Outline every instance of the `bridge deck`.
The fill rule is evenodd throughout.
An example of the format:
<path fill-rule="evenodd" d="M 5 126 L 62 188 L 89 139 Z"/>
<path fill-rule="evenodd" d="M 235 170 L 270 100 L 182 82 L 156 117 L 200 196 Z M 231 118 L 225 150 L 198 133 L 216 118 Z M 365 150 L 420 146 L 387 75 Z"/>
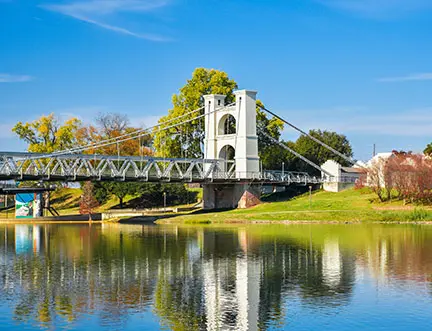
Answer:
<path fill-rule="evenodd" d="M 241 181 L 252 181 L 261 183 L 287 185 L 292 183 L 308 185 L 307 184 L 321 183 L 322 179 L 310 175 L 306 173 L 294 172 L 266 171 L 255 173 L 240 173 L 235 170 L 234 163 L 221 160 L 143 157 L 127 156 L 90 155 L 82 154 L 52 155 L 12 152 L 0 152 L 0 180 L 7 180 L 32 181 L 36 180 L 49 181 L 84 181 L 88 180 L 99 181 L 168 182 L 197 182 L 235 183 Z"/>

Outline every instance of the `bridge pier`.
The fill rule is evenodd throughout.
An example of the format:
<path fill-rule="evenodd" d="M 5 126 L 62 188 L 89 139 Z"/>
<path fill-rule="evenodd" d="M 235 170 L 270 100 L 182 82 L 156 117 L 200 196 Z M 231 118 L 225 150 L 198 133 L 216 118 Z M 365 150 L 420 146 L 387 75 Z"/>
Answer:
<path fill-rule="evenodd" d="M 212 183 L 203 185 L 203 208 L 207 210 L 216 209 L 247 208 L 249 208 L 260 203 L 261 189 L 261 185 L 257 184 L 252 184 L 249 182 L 240 182 L 242 183 L 228 184 L 220 184 Z"/>

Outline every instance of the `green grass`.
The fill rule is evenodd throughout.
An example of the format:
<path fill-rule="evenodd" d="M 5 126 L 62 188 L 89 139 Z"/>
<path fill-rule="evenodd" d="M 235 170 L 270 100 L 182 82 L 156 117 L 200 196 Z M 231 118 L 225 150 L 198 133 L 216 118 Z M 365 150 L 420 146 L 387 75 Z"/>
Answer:
<path fill-rule="evenodd" d="M 60 188 L 55 191 L 51 193 L 51 206 L 61 215 L 74 215 L 79 214 L 79 205 L 82 192 L 81 188 Z M 104 212 L 118 207 L 119 203 L 119 199 L 115 196 L 111 196 L 105 203 L 97 208 L 94 212 Z M 13 207 L 8 212 L 4 211 L 0 212 L 0 219 L 4 219 L 8 218 L 10 219 L 14 218 L 15 211 Z M 202 188 L 191 188 L 187 190 L 189 190 L 193 192 L 197 192 L 198 201 L 202 201 Z M 127 195 L 123 200 L 125 204 L 134 199 L 138 196 Z M 185 208 L 194 206 L 196 202 L 191 204 L 178 206 L 176 207 L 181 207 Z"/>
<path fill-rule="evenodd" d="M 277 221 L 299 221 L 352 222 L 368 221 L 391 222 L 420 221 L 432 221 L 432 211 L 429 209 L 399 210 L 403 208 L 401 200 L 387 203 L 378 203 L 375 195 L 368 189 L 357 190 L 352 189 L 336 193 L 320 191 L 313 193 L 310 200 L 309 194 L 302 195 L 288 201 L 265 203 L 249 209 L 235 210 L 220 212 L 203 213 L 176 217 L 162 222 L 189 223 L 221 223 Z"/>
<path fill-rule="evenodd" d="M 161 222 L 195 224 L 262 222 L 307 221 L 336 222 L 361 222 L 365 221 L 380 222 L 432 222 L 432 209 L 427 207 L 417 208 L 404 206 L 400 200 L 386 203 L 379 203 L 374 193 L 367 188 L 359 190 L 353 189 L 335 193 L 320 191 L 314 192 L 310 201 L 308 193 L 286 201 L 280 201 L 281 195 L 277 196 L 277 202 L 266 202 L 249 209 L 241 209 L 219 212 L 209 212 L 173 214 L 173 218 L 164 218 L 159 221 Z M 73 189 L 67 188 L 58 190 L 52 194 L 52 205 L 62 215 L 78 214 L 80 197 L 82 193 L 80 189 Z M 113 208 L 118 205 L 118 199 L 114 196 L 96 210 L 102 212 Z M 198 192 L 198 200 L 202 200 L 202 189 L 190 189 Z M 125 203 L 135 197 L 129 196 L 124 199 Z M 1 212 L 0 218 L 6 218 L 6 212 Z M 9 218 L 13 217 L 14 211 L 10 209 Z M 271 196 L 266 200 L 271 201 Z"/>
<path fill-rule="evenodd" d="M 201 188 L 188 188 L 188 190 L 192 192 L 196 192 L 197 194 L 197 201 L 202 201 L 203 199 L 203 189 Z"/>
<path fill-rule="evenodd" d="M 415 208 L 408 216 L 408 218 L 413 221 L 432 221 L 432 213 L 424 209 L 420 208 Z"/>

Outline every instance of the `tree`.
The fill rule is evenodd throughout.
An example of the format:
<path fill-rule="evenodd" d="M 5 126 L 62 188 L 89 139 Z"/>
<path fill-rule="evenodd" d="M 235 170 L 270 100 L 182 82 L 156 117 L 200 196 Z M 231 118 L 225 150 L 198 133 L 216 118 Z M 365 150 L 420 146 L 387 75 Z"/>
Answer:
<path fill-rule="evenodd" d="M 122 209 L 124 205 L 124 198 L 128 195 L 135 195 L 137 192 L 140 185 L 147 185 L 145 184 L 136 183 L 130 182 L 127 183 L 123 182 L 107 182 L 105 183 L 101 183 L 101 185 L 109 194 L 114 195 L 119 199 L 119 205 L 120 209 Z"/>
<path fill-rule="evenodd" d="M 335 154 L 326 148 L 306 136 L 302 135 L 296 141 L 294 150 L 319 166 L 328 160 L 331 159 L 339 163 L 343 166 L 350 166 L 351 164 L 341 157 Z M 335 149 L 344 155 L 351 157 L 353 156 L 352 147 L 346 136 L 332 131 L 310 130 L 309 134 Z M 296 168 L 300 171 L 305 171 L 314 174 L 318 174 L 319 171 L 301 160 L 297 159 Z"/>
<path fill-rule="evenodd" d="M 171 206 L 175 205 L 193 203 L 197 201 L 197 192 L 190 191 L 186 188 L 184 184 L 179 184 L 172 183 L 168 184 L 153 184 L 143 185 L 139 187 L 138 192 L 140 194 L 140 198 L 137 201 L 137 207 L 142 208 L 155 207 L 159 206 L 163 206 L 164 202 L 164 192 L 165 194 L 166 204 Z"/>
<path fill-rule="evenodd" d="M 176 118 L 201 107 L 204 105 L 202 96 L 208 94 L 221 94 L 226 95 L 226 103 L 229 104 L 235 100 L 234 91 L 238 86 L 236 82 L 228 76 L 225 72 L 213 69 L 197 68 L 193 73 L 191 78 L 187 82 L 180 90 L 179 94 L 175 94 L 172 98 L 173 108 L 169 110 L 168 115 L 160 118 L 159 124 Z M 205 135 L 204 130 L 204 118 L 195 119 L 203 112 L 196 112 L 178 121 L 180 122 L 191 119 L 192 121 L 175 128 L 163 131 L 155 130 L 154 135 L 154 146 L 158 156 L 167 157 L 178 157 L 203 158 L 202 146 L 204 142 Z M 259 152 L 264 161 L 262 166 L 267 167 L 267 161 L 274 147 L 263 134 L 264 132 L 278 139 L 283 128 L 283 123 L 279 120 L 275 118 L 268 119 L 265 113 L 257 107 L 257 122 L 259 145 Z M 161 129 L 176 123 L 175 121 L 163 126 L 162 124 Z M 263 105 L 258 99 L 257 105 Z"/>
<path fill-rule="evenodd" d="M 281 168 L 282 163 L 288 165 L 293 158 L 288 151 L 276 144 L 266 136 L 270 136 L 278 141 L 284 126 L 282 121 L 274 117 L 269 119 L 261 108 L 265 105 L 259 100 L 257 100 L 257 124 L 258 146 L 260 160 L 264 169 L 276 170 Z"/>
<path fill-rule="evenodd" d="M 432 156 L 432 143 L 429 143 L 426 147 L 424 151 L 424 154 L 428 156 Z"/>
<path fill-rule="evenodd" d="M 99 114 L 95 121 L 97 125 L 90 125 L 82 127 L 76 134 L 81 145 L 87 145 L 96 143 L 115 138 L 129 134 L 132 134 L 140 129 L 140 128 L 131 127 L 127 115 L 115 113 L 110 113 L 106 114 Z M 141 138 L 137 134 L 135 139 L 127 140 L 117 144 L 113 144 L 89 149 L 84 152 L 91 154 L 117 155 L 117 154 L 133 156 L 143 155 L 144 156 L 154 154 L 150 148 L 152 139 L 150 134 L 145 134 L 141 133 Z"/>
<path fill-rule="evenodd" d="M 107 114 L 99 114 L 95 121 L 97 125 L 89 125 L 81 128 L 77 134 L 82 145 L 86 145 L 95 143 L 137 132 L 139 128 L 130 127 L 128 116 L 121 114 L 109 113 Z M 115 144 L 92 148 L 84 152 L 92 154 L 117 155 L 117 154 L 133 156 L 143 156 L 152 155 L 153 153 L 150 147 L 152 139 L 150 134 L 146 134 L 141 137 L 125 141 Z M 93 192 L 98 202 L 103 203 L 107 201 L 111 195 L 115 195 L 119 200 L 119 206 L 123 209 L 125 195 L 135 195 L 140 184 L 129 182 L 101 182 L 94 185 Z"/>
<path fill-rule="evenodd" d="M 84 183 L 83 189 L 83 193 L 81 197 L 80 204 L 80 214 L 88 214 L 89 216 L 89 221 L 91 221 L 92 220 L 91 215 L 93 213 L 94 209 L 98 207 L 99 205 L 93 194 L 93 186 L 92 182 L 88 181 Z"/>
<path fill-rule="evenodd" d="M 24 124 L 20 121 L 13 127 L 12 131 L 17 134 L 19 138 L 27 143 L 29 152 L 44 153 L 49 153 L 77 146 L 77 141 L 76 134 L 81 125 L 81 121 L 76 118 L 71 118 L 63 122 L 62 122 L 53 114 L 46 116 L 42 116 L 38 119 L 32 122 L 27 122 Z"/>
<path fill-rule="evenodd" d="M 385 179 L 389 177 L 386 175 L 387 169 L 386 164 L 388 160 L 379 158 L 377 159 L 373 159 L 367 170 L 367 184 L 378 197 L 381 202 L 387 201 L 390 196 L 390 190 L 387 188 Z"/>
<path fill-rule="evenodd" d="M 202 96 L 208 94 L 223 94 L 227 96 L 226 103 L 232 103 L 234 99 L 233 91 L 237 88 L 237 84 L 234 80 L 230 79 L 226 73 L 218 70 L 213 69 L 197 68 L 193 73 L 191 78 L 187 82 L 180 90 L 179 94 L 173 95 L 172 100 L 173 108 L 169 110 L 168 115 L 160 118 L 159 123 L 165 122 L 186 114 L 191 111 L 198 109 L 204 105 Z M 204 118 L 195 119 L 200 115 L 200 112 L 196 112 L 186 117 L 182 118 L 179 122 L 183 120 L 194 120 L 179 127 L 163 131 L 156 130 L 154 136 L 154 145 L 158 156 L 200 158 L 204 156 L 201 149 L 204 139 Z M 166 125 L 160 127 L 164 128 L 174 123 L 173 122 Z"/>
<path fill-rule="evenodd" d="M 125 206 L 124 199 L 127 195 L 135 196 L 126 204 L 130 208 L 136 208 L 141 209 L 146 208 L 163 206 L 164 200 L 164 192 L 167 205 L 174 205 L 192 203 L 197 201 L 197 192 L 192 192 L 187 189 L 184 184 L 176 183 L 163 184 L 155 183 L 142 183 L 102 182 L 96 182 L 94 188 L 94 194 L 99 203 L 105 203 L 111 195 L 115 195 L 119 200 L 119 208 L 123 208 Z"/>
<path fill-rule="evenodd" d="M 368 168 L 367 175 L 367 182 L 369 186 L 377 195 L 381 202 L 389 200 L 394 198 L 415 203 L 431 204 L 432 200 L 432 160 L 420 154 L 413 154 L 412 152 L 392 151 L 390 158 L 374 160 Z"/>

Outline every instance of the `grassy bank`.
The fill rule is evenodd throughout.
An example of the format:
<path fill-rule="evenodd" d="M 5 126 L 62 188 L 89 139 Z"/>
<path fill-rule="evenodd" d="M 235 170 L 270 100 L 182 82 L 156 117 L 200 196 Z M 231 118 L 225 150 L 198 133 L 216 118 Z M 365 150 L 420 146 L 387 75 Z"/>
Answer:
<path fill-rule="evenodd" d="M 311 198 L 306 194 L 287 201 L 268 202 L 249 209 L 206 213 L 199 213 L 179 216 L 158 221 L 162 223 L 166 222 L 173 223 L 223 223 L 248 222 L 310 221 L 337 222 L 355 222 L 364 221 L 387 222 L 432 222 L 432 209 L 427 207 L 404 206 L 401 200 L 388 203 L 378 203 L 374 194 L 367 189 L 356 190 L 352 189 L 337 193 L 325 192 L 321 191 L 313 193 Z"/>
<path fill-rule="evenodd" d="M 51 194 L 51 205 L 61 216 L 68 215 L 75 215 L 79 214 L 79 207 L 82 190 L 79 188 L 59 188 Z M 113 195 L 104 203 L 94 210 L 94 213 L 100 213 L 107 212 L 111 210 L 122 211 L 119 207 L 119 199 Z M 7 211 L 4 210 L 0 212 L 0 220 L 14 219 L 15 209 L 13 207 Z M 128 195 L 122 200 L 127 210 L 132 208 L 128 206 L 130 202 L 139 197 L 140 196 Z M 189 188 L 188 190 L 195 193 L 200 202 L 202 199 L 202 189 L 198 188 Z M 181 207 L 185 208 L 194 206 L 197 202 L 194 202 L 188 205 L 180 205 L 175 207 Z M 166 206 L 170 208 L 170 205 Z"/>
<path fill-rule="evenodd" d="M 158 223 L 184 223 L 188 224 L 199 223 L 226 223 L 257 222 L 261 223 L 272 222 L 302 222 L 306 221 L 337 222 L 432 222 L 432 207 L 404 206 L 402 201 L 397 201 L 385 203 L 379 203 L 375 195 L 368 189 L 356 190 L 352 189 L 337 193 L 320 191 L 313 193 L 310 200 L 309 193 L 289 200 L 281 194 L 270 197 L 268 201 L 250 209 L 213 212 L 177 213 L 151 213 L 152 220 L 156 218 Z M 68 215 L 79 214 L 79 201 L 82 193 L 80 189 L 61 189 L 52 194 L 52 206 L 62 215 Z M 118 199 L 113 197 L 94 212 L 104 212 L 118 207 Z M 6 212 L 2 211 L 0 215 L 0 219 L 6 219 Z M 125 203 L 136 197 L 128 196 L 124 199 Z M 13 218 L 14 212 L 12 209 L 9 213 L 8 218 Z M 197 197 L 201 198 L 201 190 L 200 191 Z"/>

